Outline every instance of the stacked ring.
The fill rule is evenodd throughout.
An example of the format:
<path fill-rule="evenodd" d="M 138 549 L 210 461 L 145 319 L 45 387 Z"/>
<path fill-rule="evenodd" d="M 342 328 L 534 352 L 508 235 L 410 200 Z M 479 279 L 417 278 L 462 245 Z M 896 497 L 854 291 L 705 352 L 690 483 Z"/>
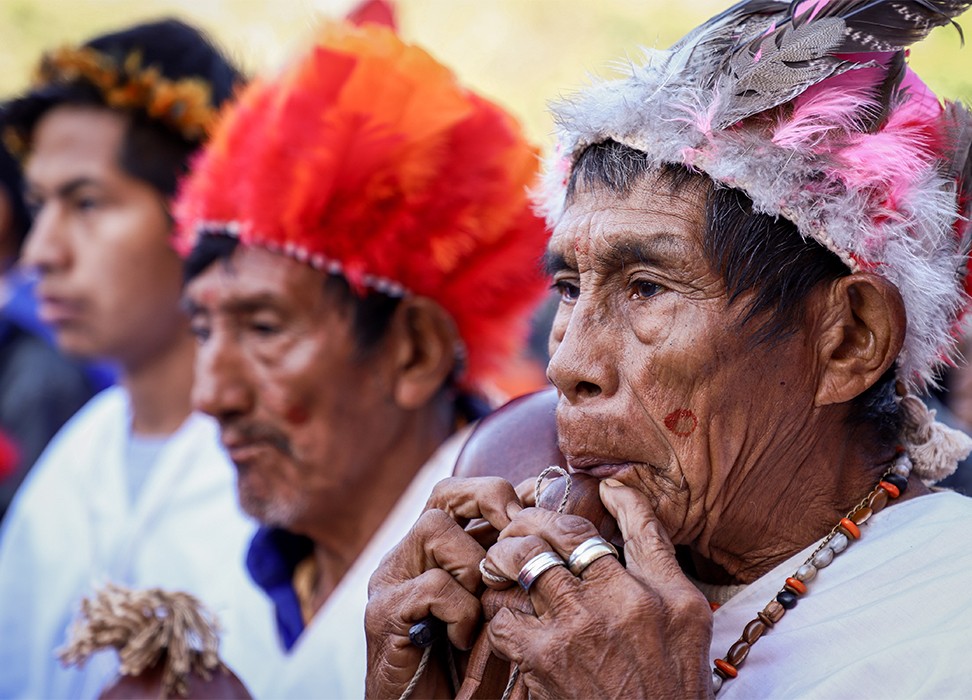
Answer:
<path fill-rule="evenodd" d="M 567 562 L 567 566 L 571 573 L 579 577 L 584 570 L 599 558 L 609 555 L 617 557 L 617 551 L 614 546 L 601 537 L 594 536 L 580 544 L 571 554 Z"/>
<path fill-rule="evenodd" d="M 545 551 L 534 556 L 523 566 L 518 575 L 518 581 L 522 588 L 528 592 L 540 575 L 549 569 L 558 566 L 565 566 L 565 562 L 561 558 L 551 551 Z"/>

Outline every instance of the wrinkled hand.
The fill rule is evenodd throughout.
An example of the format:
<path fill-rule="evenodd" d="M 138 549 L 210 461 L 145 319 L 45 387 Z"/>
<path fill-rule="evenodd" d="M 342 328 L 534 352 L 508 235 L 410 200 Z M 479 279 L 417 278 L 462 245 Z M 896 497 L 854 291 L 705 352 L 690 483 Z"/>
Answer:
<path fill-rule="evenodd" d="M 483 546 L 463 528 L 471 519 L 482 518 L 498 531 L 509 525 L 512 517 L 523 509 L 511 483 L 499 478 L 451 478 L 440 482 L 434 490 L 421 517 L 401 542 L 385 558 L 370 580 L 365 622 L 368 652 L 367 697 L 399 697 L 414 675 L 423 653 L 409 642 L 408 633 L 412 625 L 431 614 L 445 623 L 449 642 L 461 649 L 469 649 L 482 619 L 478 593 L 484 588 L 478 566 L 485 553 Z M 447 672 L 431 663 L 413 692 L 414 697 L 445 697 L 448 693 Z"/>
<path fill-rule="evenodd" d="M 611 556 L 598 558 L 577 578 L 565 567 L 555 567 L 540 575 L 529 592 L 537 616 L 502 609 L 489 624 L 489 639 L 494 650 L 518 665 L 532 697 L 711 697 L 708 655 L 711 639 L 712 617 L 708 603 L 680 571 L 671 542 L 655 518 L 647 499 L 638 491 L 614 482 L 600 484 L 601 500 L 618 522 L 623 538 L 627 569 Z M 533 508 L 517 513 L 487 555 L 487 568 L 515 580 L 520 570 L 535 554 L 552 550 L 565 560 L 579 544 L 597 534 L 592 524 L 581 518 Z"/>

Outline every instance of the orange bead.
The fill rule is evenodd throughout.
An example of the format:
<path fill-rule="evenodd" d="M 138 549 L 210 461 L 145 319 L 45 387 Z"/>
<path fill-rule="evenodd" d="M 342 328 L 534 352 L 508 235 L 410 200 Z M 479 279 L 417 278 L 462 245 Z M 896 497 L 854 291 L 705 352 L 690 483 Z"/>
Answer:
<path fill-rule="evenodd" d="M 712 611 L 714 612 L 722 606 L 719 603 L 715 602 L 709 602 L 710 607 L 711 611 Z"/>
<path fill-rule="evenodd" d="M 790 589 L 795 593 L 800 595 L 804 595 L 807 590 L 806 586 L 803 582 L 795 578 L 791 577 L 786 579 L 785 584 Z"/>
<path fill-rule="evenodd" d="M 879 481 L 879 487 L 888 493 L 890 498 L 894 499 L 899 497 L 900 493 L 899 489 L 895 485 L 883 480 Z"/>
<path fill-rule="evenodd" d="M 861 535 L 859 528 L 853 521 L 845 517 L 841 519 L 839 529 L 845 533 L 849 537 L 855 539 L 859 539 Z"/>
<path fill-rule="evenodd" d="M 720 671 L 726 678 L 736 678 L 738 674 L 737 670 L 733 665 L 722 659 L 716 659 L 714 663 L 718 671 Z"/>

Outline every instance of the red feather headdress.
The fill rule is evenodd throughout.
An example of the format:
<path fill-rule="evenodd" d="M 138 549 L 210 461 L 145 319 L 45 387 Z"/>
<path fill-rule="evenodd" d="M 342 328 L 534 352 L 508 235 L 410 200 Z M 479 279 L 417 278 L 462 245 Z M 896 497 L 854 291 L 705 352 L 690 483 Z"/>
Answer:
<path fill-rule="evenodd" d="M 519 346 L 526 334 L 528 315 L 546 286 L 538 264 L 547 239 L 543 221 L 532 213 L 527 190 L 535 178 L 539 159 L 514 120 L 499 107 L 461 87 L 452 73 L 421 49 L 403 43 L 390 29 L 378 26 L 329 25 L 311 51 L 273 81 L 254 81 L 224 116 L 206 151 L 199 157 L 176 205 L 179 250 L 186 255 L 199 236 L 208 232 L 237 234 L 243 244 L 275 249 L 327 272 L 342 274 L 357 291 L 372 289 L 391 295 L 410 293 L 431 298 L 451 314 L 468 349 L 466 385 L 479 386 Z"/>

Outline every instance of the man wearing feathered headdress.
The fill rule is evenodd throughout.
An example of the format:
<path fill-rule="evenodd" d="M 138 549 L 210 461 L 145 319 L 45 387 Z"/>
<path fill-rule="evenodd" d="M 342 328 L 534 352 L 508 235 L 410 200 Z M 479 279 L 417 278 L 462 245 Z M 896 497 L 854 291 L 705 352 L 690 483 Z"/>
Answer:
<path fill-rule="evenodd" d="M 244 509 L 263 524 L 250 546 L 246 566 L 275 605 L 280 648 L 268 650 L 257 681 L 238 668 L 256 697 L 361 697 L 365 670 L 363 616 L 370 573 L 423 506 L 435 482 L 450 474 L 467 425 L 479 415 L 478 400 L 525 340 L 529 313 L 547 285 L 539 265 L 546 237 L 543 220 L 533 213 L 526 191 L 537 173 L 538 157 L 513 119 L 496 105 L 460 86 L 451 72 L 420 49 L 402 42 L 389 28 L 367 23 L 363 28 L 328 25 L 315 45 L 276 78 L 253 82 L 226 115 L 184 187 L 177 206 L 181 251 L 186 254 L 186 305 L 198 343 L 194 402 L 220 422 L 223 445 L 237 468 L 239 497 Z"/>
<path fill-rule="evenodd" d="M 972 5 L 968 0 L 745 0 L 697 28 L 667 51 L 652 51 L 619 80 L 601 82 L 554 106 L 561 132 L 541 198 L 553 230 L 546 259 L 562 299 L 549 344 L 559 446 L 571 470 L 600 480 L 600 498 L 621 529 L 612 543 L 578 516 L 526 507 L 490 482 L 464 480 L 441 486 L 428 509 L 376 573 L 368 613 L 370 696 L 440 696 L 449 688 L 449 665 L 409 643 L 409 629 L 430 611 L 446 623 L 450 643 L 466 649 L 481 619 L 477 598 L 482 585 L 501 590 L 519 584 L 529 603 L 492 609 L 484 636 L 502 683 L 486 687 L 482 665 L 460 695 L 468 697 L 708 697 L 937 697 L 967 694 L 966 650 L 972 619 L 968 533 L 972 523 L 972 500 L 928 488 L 972 448 L 970 438 L 942 426 L 916 395 L 950 356 L 967 297 L 972 177 L 972 117 L 966 107 L 938 100 L 906 65 L 906 48 Z M 485 534 L 443 525 L 446 516 L 485 516 L 500 535 L 484 553 Z"/>

